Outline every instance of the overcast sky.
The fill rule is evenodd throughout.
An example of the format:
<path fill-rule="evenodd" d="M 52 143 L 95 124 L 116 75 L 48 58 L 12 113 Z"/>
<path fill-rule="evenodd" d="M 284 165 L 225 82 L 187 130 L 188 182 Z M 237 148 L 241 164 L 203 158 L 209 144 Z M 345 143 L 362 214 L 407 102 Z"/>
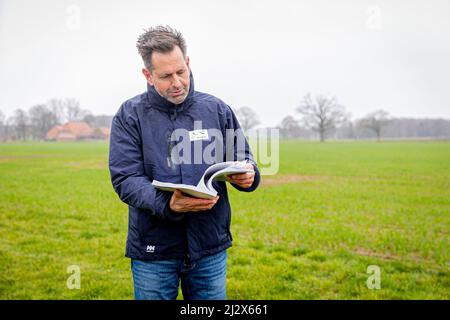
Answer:
<path fill-rule="evenodd" d="M 80 100 L 82 107 L 89 109 L 95 114 L 114 114 L 122 102 L 146 90 L 145 80 L 141 73 L 142 63 L 135 47 L 136 38 L 144 29 L 158 24 L 171 25 L 183 33 L 187 42 L 196 89 L 217 96 L 234 108 L 249 106 L 257 111 L 264 126 L 277 125 L 285 115 L 294 115 L 295 108 L 306 93 L 335 95 L 355 119 L 381 107 L 394 116 L 450 118 L 450 0 L 335 1 L 283 1 L 277 0 L 205 1 L 40 1 L 0 0 L 0 110 L 9 117 L 16 108 L 28 109 L 35 104 L 44 103 L 51 98 L 75 97 Z"/>

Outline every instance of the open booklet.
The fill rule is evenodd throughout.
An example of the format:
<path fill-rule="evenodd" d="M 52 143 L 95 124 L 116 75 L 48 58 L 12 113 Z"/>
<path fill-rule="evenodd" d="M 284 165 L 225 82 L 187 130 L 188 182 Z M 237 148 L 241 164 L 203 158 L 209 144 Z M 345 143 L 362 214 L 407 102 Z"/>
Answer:
<path fill-rule="evenodd" d="M 196 198 L 200 198 L 211 199 L 215 197 L 217 193 L 212 184 L 213 181 L 226 181 L 226 176 L 234 174 L 239 174 L 253 171 L 254 170 L 245 167 L 248 162 L 249 161 L 246 160 L 242 161 L 228 161 L 214 164 L 207 168 L 196 186 L 191 185 L 162 182 L 155 180 L 151 183 L 158 189 L 168 191 L 174 191 L 177 189 Z"/>

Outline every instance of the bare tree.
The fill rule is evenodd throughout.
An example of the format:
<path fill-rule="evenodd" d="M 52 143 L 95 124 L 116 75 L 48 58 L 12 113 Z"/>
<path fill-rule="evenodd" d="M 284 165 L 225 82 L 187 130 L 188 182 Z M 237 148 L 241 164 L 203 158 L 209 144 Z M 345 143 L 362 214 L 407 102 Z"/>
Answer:
<path fill-rule="evenodd" d="M 36 105 L 29 109 L 29 113 L 32 129 L 32 133 L 34 138 L 40 139 L 44 139 L 47 133 L 52 127 L 58 123 L 57 117 L 46 105 L 40 104 L 41 105 Z"/>
<path fill-rule="evenodd" d="M 368 114 L 367 116 L 359 120 L 358 124 L 362 127 L 370 129 L 374 131 L 377 137 L 377 141 L 380 142 L 382 134 L 382 129 L 389 124 L 390 121 L 388 112 L 380 109 Z"/>
<path fill-rule="evenodd" d="M 301 132 L 302 130 L 300 126 L 299 121 L 294 118 L 294 117 L 290 115 L 283 118 L 279 126 L 280 130 L 280 134 L 282 138 L 297 138 L 301 136 Z"/>
<path fill-rule="evenodd" d="M 245 106 L 236 110 L 236 115 L 242 128 L 244 132 L 248 132 L 248 130 L 249 130 L 260 124 L 260 121 L 257 115 L 250 107 Z"/>
<path fill-rule="evenodd" d="M 28 131 L 29 119 L 27 113 L 22 109 L 16 109 L 14 112 L 13 118 L 12 119 L 13 123 L 15 126 L 17 139 L 22 140 L 26 140 L 28 136 Z"/>
<path fill-rule="evenodd" d="M 6 133 L 7 135 L 6 118 L 3 112 L 0 109 L 0 139 L 1 141 L 5 141 L 7 140 Z"/>
<path fill-rule="evenodd" d="M 93 128 L 96 127 L 95 123 L 96 117 L 93 115 L 89 113 L 90 114 L 85 115 L 82 120 L 87 123 L 87 124 Z"/>
<path fill-rule="evenodd" d="M 65 105 L 64 100 L 60 99 L 58 99 L 52 98 L 54 99 L 50 99 L 47 103 L 47 106 L 52 112 L 55 116 L 57 120 L 57 123 L 60 124 L 64 123 L 66 120 L 65 109 Z"/>
<path fill-rule="evenodd" d="M 80 121 L 90 112 L 81 108 L 79 102 L 76 98 L 57 99 L 53 99 L 49 100 L 47 104 L 49 108 L 56 116 L 59 123 L 74 121 Z"/>
<path fill-rule="evenodd" d="M 327 134 L 331 130 L 341 123 L 348 117 L 343 106 L 338 103 L 336 97 L 331 97 L 331 98 L 321 95 L 317 95 L 314 102 L 310 95 L 308 92 L 304 97 L 300 105 L 296 111 L 303 115 L 303 120 L 306 126 L 319 133 L 321 142 L 324 142 Z"/>
<path fill-rule="evenodd" d="M 354 122 L 350 119 L 350 116 L 341 122 L 338 128 L 336 128 L 336 135 L 337 139 L 357 139 L 357 130 L 356 130 Z"/>
<path fill-rule="evenodd" d="M 73 98 L 68 98 L 66 99 L 65 100 L 65 108 L 67 121 L 77 121 L 81 120 L 84 116 L 85 115 L 85 111 L 80 108 L 80 106 L 79 101 Z"/>

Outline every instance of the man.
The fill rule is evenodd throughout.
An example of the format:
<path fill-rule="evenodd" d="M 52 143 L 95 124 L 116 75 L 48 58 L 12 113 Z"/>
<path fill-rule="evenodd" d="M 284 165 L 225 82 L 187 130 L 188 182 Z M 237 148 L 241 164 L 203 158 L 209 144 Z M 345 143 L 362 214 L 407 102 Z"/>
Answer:
<path fill-rule="evenodd" d="M 179 32 L 168 27 L 159 26 L 148 30 L 139 37 L 137 47 L 145 66 L 142 71 L 147 81 L 147 91 L 123 103 L 113 119 L 110 142 L 109 165 L 112 183 L 121 200 L 129 205 L 129 221 L 126 254 L 131 260 L 135 299 L 176 299 L 180 280 L 184 299 L 226 299 L 226 275 L 227 249 L 233 244 L 230 229 L 231 211 L 225 182 L 213 182 L 219 195 L 213 199 L 199 199 L 188 196 L 178 190 L 172 193 L 155 189 L 151 183 L 155 179 L 160 181 L 196 185 L 207 167 L 211 164 L 197 158 L 209 146 L 213 132 L 220 132 L 224 137 L 230 130 L 237 133 L 234 139 L 224 141 L 223 150 L 215 150 L 215 156 L 231 149 L 235 160 L 247 160 L 252 172 L 230 176 L 226 179 L 237 189 L 248 192 L 257 189 L 261 176 L 244 137 L 244 148 L 239 149 L 237 145 L 230 145 L 229 141 L 235 142 L 240 133 L 240 126 L 233 112 L 224 102 L 210 95 L 195 91 L 184 39 Z M 192 159 L 197 161 L 179 161 L 173 157 L 179 147 L 173 133 L 182 130 L 197 133 L 192 141 L 187 142 L 193 149 Z M 202 129 L 195 128 L 200 122 Z M 216 162 L 229 160 L 223 158 Z"/>

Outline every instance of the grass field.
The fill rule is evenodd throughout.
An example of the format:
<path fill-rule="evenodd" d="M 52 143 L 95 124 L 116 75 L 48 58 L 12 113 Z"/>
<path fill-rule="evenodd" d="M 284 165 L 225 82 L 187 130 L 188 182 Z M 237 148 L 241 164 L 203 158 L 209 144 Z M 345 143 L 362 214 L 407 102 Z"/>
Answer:
<path fill-rule="evenodd" d="M 450 142 L 341 142 L 315 143 L 288 141 L 281 144 L 280 172 L 277 176 L 263 177 L 263 184 L 256 192 L 248 194 L 231 190 L 233 212 L 232 225 L 234 244 L 229 253 L 227 284 L 229 299 L 450 299 L 449 246 L 450 216 Z M 79 143 L 28 143 L 0 144 L 0 299 L 132 299 L 133 293 L 129 259 L 123 257 L 127 227 L 127 208 L 117 197 L 111 186 L 107 166 L 108 144 L 99 142 Z M 66 285 L 69 265 L 79 265 L 81 272 L 81 289 L 69 290 Z M 366 270 L 371 264 L 380 267 L 381 289 L 368 289 L 366 282 L 370 275 Z"/>

